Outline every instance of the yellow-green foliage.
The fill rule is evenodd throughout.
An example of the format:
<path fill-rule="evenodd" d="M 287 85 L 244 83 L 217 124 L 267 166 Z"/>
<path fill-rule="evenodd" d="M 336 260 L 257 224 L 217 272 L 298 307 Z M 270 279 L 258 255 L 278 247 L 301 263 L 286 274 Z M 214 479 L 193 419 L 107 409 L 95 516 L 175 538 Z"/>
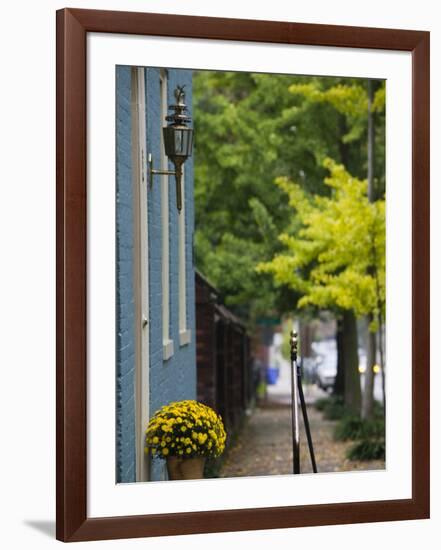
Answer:
<path fill-rule="evenodd" d="M 218 457 L 224 450 L 225 446 L 226 434 L 221 417 L 211 408 L 194 400 L 185 400 L 170 403 L 157 411 L 150 421 L 146 431 L 145 450 L 155 456 L 162 458 L 169 456 L 176 456 L 186 458 L 197 456 L 212 457 Z"/>
<path fill-rule="evenodd" d="M 302 294 L 297 307 L 312 305 L 322 308 L 336 307 L 354 311 L 358 315 L 383 313 L 385 298 L 385 203 L 383 199 L 370 203 L 367 196 L 367 182 L 354 178 L 340 165 L 327 158 L 324 166 L 331 172 L 324 182 L 333 189 L 330 197 L 307 194 L 299 185 L 285 178 L 278 178 L 275 183 L 288 194 L 290 206 L 295 210 L 300 227 L 294 234 L 282 233 L 279 238 L 286 248 L 286 253 L 277 254 L 270 262 L 260 263 L 257 269 L 261 272 L 272 273 L 276 283 L 287 284 Z"/>
<path fill-rule="evenodd" d="M 347 143 L 361 138 L 366 127 L 368 110 L 368 96 L 367 89 L 364 83 L 356 84 L 344 84 L 340 83 L 325 89 L 321 87 L 319 81 L 313 81 L 305 84 L 297 83 L 290 86 L 289 90 L 291 94 L 303 96 L 308 103 L 321 103 L 328 104 L 333 107 L 336 111 L 345 116 L 350 123 L 350 129 L 342 138 L 343 143 Z M 380 113 L 384 112 L 385 106 L 385 85 L 384 81 L 375 92 L 372 105 L 372 111 Z"/>
<path fill-rule="evenodd" d="M 361 116 L 366 117 L 368 110 L 368 100 L 367 91 L 365 86 L 356 84 L 350 85 L 342 84 L 338 84 L 327 89 L 321 90 L 313 83 L 308 83 L 304 84 L 294 84 L 290 86 L 289 91 L 294 94 L 302 95 L 311 102 L 329 103 L 339 112 L 345 115 L 352 116 Z M 384 110 L 385 104 L 385 88 L 384 83 L 375 93 L 373 104 L 373 110 L 380 112 Z"/>

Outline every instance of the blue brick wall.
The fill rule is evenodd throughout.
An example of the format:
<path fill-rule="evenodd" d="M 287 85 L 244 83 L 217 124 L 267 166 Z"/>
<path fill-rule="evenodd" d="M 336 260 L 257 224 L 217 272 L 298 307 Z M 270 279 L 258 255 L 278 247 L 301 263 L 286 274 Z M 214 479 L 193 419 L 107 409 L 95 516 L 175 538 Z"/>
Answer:
<path fill-rule="evenodd" d="M 192 261 L 192 238 L 194 226 L 193 189 L 193 162 L 190 158 L 185 164 L 186 247 L 188 255 L 186 279 L 187 287 L 187 328 L 193 333 L 190 344 L 180 347 L 179 342 L 179 281 L 178 276 L 179 260 L 178 237 L 179 224 L 174 177 L 170 177 L 169 196 L 169 243 L 170 265 L 170 336 L 174 344 L 174 355 L 169 359 L 163 362 L 162 321 L 162 299 L 161 286 L 162 276 L 161 193 L 160 178 L 156 176 L 149 197 L 149 244 L 150 308 L 150 412 L 151 416 L 163 405 L 176 400 L 196 398 L 195 316 L 194 281 L 194 271 Z M 160 133 L 164 124 L 160 119 L 159 69 L 148 69 L 146 73 L 147 117 L 147 151 L 152 152 L 156 167 L 160 165 Z M 168 70 L 168 104 L 175 103 L 174 92 L 176 85 L 186 84 L 186 102 L 191 111 L 191 71 L 183 70 Z M 164 479 L 165 473 L 163 461 L 153 461 L 151 471 L 151 479 Z"/>
<path fill-rule="evenodd" d="M 178 235 L 179 225 L 174 178 L 170 177 L 169 196 L 170 313 L 170 337 L 174 343 L 174 354 L 169 360 L 163 361 L 162 322 L 162 265 L 161 194 L 160 178 L 156 175 L 152 187 L 148 191 L 148 218 L 149 302 L 150 392 L 149 399 L 151 415 L 164 404 L 177 400 L 196 398 L 195 300 L 194 273 L 192 250 L 194 223 L 193 177 L 193 159 L 188 159 L 185 165 L 186 253 L 187 329 L 191 330 L 191 343 L 181 347 L 179 343 L 179 285 L 178 274 L 179 264 Z M 116 148 L 117 176 L 117 316 L 117 482 L 135 481 L 135 406 L 134 399 L 135 357 L 133 279 L 133 213 L 131 173 L 130 67 L 118 67 L 116 77 L 116 109 L 117 125 Z M 160 134 L 164 121 L 160 119 L 159 69 L 146 69 L 146 107 L 147 151 L 151 152 L 157 168 L 160 162 Z M 186 84 L 186 102 L 191 111 L 191 70 L 168 70 L 168 105 L 175 102 L 173 93 L 176 85 Z M 165 479 L 165 469 L 162 461 L 153 461 L 151 468 L 151 480 Z"/>
<path fill-rule="evenodd" d="M 134 388 L 135 362 L 134 318 L 133 269 L 133 209 L 131 143 L 131 67 L 116 67 L 116 268 L 117 272 L 116 281 L 116 395 L 117 415 L 116 422 L 117 482 L 129 482 L 135 480 L 135 411 Z"/>

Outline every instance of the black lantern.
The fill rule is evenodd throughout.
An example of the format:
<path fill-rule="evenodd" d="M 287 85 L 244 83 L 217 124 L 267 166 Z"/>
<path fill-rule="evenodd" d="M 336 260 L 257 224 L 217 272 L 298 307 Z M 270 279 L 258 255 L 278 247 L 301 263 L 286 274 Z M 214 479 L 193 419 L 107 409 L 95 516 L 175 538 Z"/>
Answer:
<path fill-rule="evenodd" d="M 185 104 L 185 97 L 184 86 L 178 86 L 175 91 L 176 104 L 168 106 L 174 112 L 167 116 L 166 121 L 170 124 L 163 128 L 163 132 L 165 153 L 173 163 L 175 168 L 175 171 L 161 170 L 154 170 L 151 155 L 149 155 L 149 160 L 150 182 L 154 174 L 171 175 L 175 175 L 176 185 L 177 208 L 180 213 L 182 206 L 182 192 L 181 188 L 182 170 L 182 166 L 188 157 L 192 155 L 193 137 L 193 129 L 186 125 L 191 122 L 191 118 L 187 113 L 187 107 Z"/>

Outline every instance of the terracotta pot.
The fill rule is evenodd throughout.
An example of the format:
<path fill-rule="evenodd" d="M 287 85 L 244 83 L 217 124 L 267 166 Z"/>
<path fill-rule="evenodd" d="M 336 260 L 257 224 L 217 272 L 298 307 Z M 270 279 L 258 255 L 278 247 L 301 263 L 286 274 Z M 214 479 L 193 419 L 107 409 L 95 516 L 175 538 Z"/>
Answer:
<path fill-rule="evenodd" d="M 166 459 L 169 479 L 172 480 L 201 479 L 203 478 L 203 474 L 205 461 L 205 457 L 182 458 L 173 456 Z"/>

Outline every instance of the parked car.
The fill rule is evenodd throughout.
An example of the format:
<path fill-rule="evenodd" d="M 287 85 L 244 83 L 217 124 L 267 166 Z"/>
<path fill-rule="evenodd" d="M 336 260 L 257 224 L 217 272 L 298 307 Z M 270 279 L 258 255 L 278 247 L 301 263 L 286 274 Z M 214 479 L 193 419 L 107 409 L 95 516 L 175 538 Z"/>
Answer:
<path fill-rule="evenodd" d="M 323 353 L 324 345 L 328 348 L 326 353 L 318 355 L 316 359 L 317 365 L 315 375 L 315 383 L 321 388 L 326 391 L 332 391 L 337 373 L 337 355 L 335 345 L 333 347 L 332 343 L 323 342 L 320 351 Z M 362 378 L 366 368 L 366 353 L 361 347 L 358 349 L 359 365 L 359 371 Z"/>
<path fill-rule="evenodd" d="M 333 355 L 329 357 L 325 357 L 318 365 L 316 371 L 316 382 L 319 387 L 324 390 L 329 392 L 333 388 L 337 372 L 337 366 L 336 359 Z"/>
<path fill-rule="evenodd" d="M 313 342 L 312 347 L 315 354 L 314 382 L 321 388 L 326 391 L 332 390 L 337 372 L 337 355 L 336 342 L 334 338 Z"/>
<path fill-rule="evenodd" d="M 304 379 L 305 383 L 316 383 L 316 377 L 317 367 L 318 363 L 316 358 L 309 357 L 305 358 L 302 357 L 301 360 L 302 372 Z"/>

